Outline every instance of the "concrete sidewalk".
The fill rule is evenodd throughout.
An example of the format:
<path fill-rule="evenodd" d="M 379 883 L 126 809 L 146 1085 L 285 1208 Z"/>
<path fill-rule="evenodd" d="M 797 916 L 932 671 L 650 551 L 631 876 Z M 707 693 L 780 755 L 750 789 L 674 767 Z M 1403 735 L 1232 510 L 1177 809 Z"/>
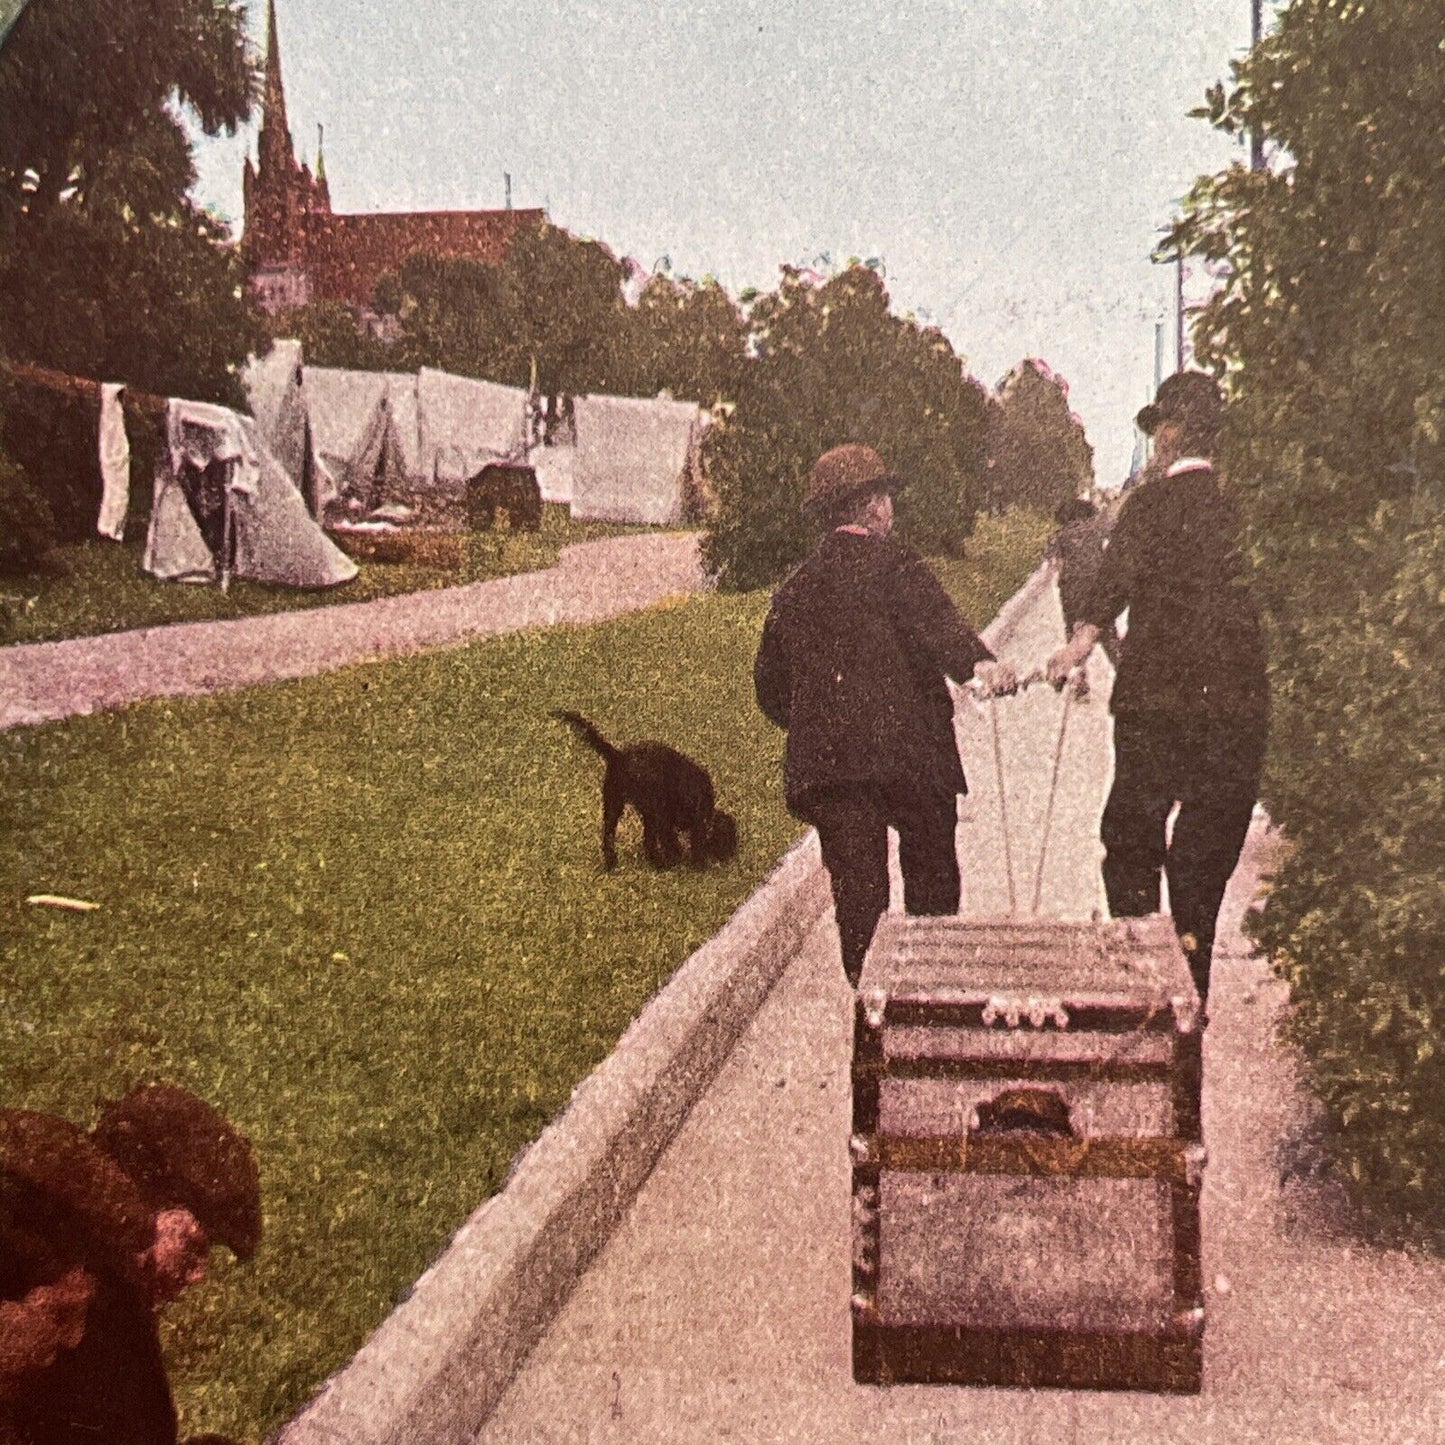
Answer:
<path fill-rule="evenodd" d="M 1159 1441 L 1202 1442 L 1437 1441 L 1445 1438 L 1445 1262 L 1365 1245 L 1325 1222 L 1336 1215 L 1321 1187 L 1280 1182 L 1277 1147 L 1300 1128 L 1306 1111 L 1289 1055 L 1274 1040 L 1285 991 L 1243 942 L 1238 926 L 1273 844 L 1259 819 L 1224 909 L 1205 1053 L 1205 1133 L 1210 1152 L 1204 1207 L 1205 1280 L 1209 1283 L 1205 1389 L 1199 1397 L 853 1385 L 849 1351 L 849 1057 L 852 1013 L 830 921 L 817 927 L 657 1166 L 624 1220 L 476 1438 L 487 1445 L 557 1442 L 918 1442 Z M 1095 658 L 1093 700 L 1069 708 L 1039 912 L 1085 918 L 1100 904 L 1096 827 L 1110 773 L 1105 662 Z M 1063 701 L 1046 688 L 995 705 L 1008 791 L 1016 911 L 1029 913 Z M 960 826 L 967 913 L 992 916 L 1010 911 L 989 710 L 966 705 L 959 729 L 971 786 Z M 1062 635 L 1055 597 L 1044 591 L 1003 652 L 1026 668 L 1041 662 Z"/>
<path fill-rule="evenodd" d="M 526 627 L 604 620 L 704 586 L 695 533 L 645 533 L 570 545 L 553 568 L 458 587 L 241 619 L 171 625 L 49 643 L 19 644 L 0 648 L 0 730 L 111 708 L 152 696 L 201 694 L 318 674 L 358 662 L 440 646 Z"/>

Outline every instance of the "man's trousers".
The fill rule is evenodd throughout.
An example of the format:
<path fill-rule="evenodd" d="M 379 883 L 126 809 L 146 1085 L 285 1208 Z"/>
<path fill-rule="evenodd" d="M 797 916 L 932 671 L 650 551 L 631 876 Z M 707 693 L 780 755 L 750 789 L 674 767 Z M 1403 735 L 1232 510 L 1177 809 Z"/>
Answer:
<path fill-rule="evenodd" d="M 874 784 L 863 784 L 819 792 L 808 799 L 808 814 L 819 834 L 823 861 L 829 873 L 841 943 L 844 970 L 850 984 L 856 988 L 872 935 L 889 902 L 887 828 L 893 826 L 898 831 L 905 911 L 913 915 L 946 915 L 958 912 L 961 890 L 956 844 L 957 794 Z"/>
<path fill-rule="evenodd" d="M 1115 776 L 1100 828 L 1105 851 L 1103 877 L 1112 916 L 1141 916 L 1160 910 L 1160 870 L 1168 877 L 1172 915 L 1201 998 L 1207 1000 L 1210 960 L 1219 909 L 1230 877 L 1238 861 L 1256 801 L 1267 736 L 1267 719 L 1257 712 L 1218 712 L 1179 717 L 1160 713 L 1129 713 L 1114 717 Z M 1179 806 L 1171 837 L 1166 843 L 1166 821 L 1176 802 Z"/>

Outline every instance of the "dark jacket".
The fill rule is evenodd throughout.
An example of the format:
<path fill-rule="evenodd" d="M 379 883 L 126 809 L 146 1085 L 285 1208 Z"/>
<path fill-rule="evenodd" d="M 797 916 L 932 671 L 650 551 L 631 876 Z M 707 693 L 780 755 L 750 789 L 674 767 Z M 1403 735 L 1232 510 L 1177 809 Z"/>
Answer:
<path fill-rule="evenodd" d="M 1239 519 L 1233 504 L 1222 492 L 1212 468 L 1202 467 L 1153 478 L 1129 495 L 1114 526 L 1081 619 L 1106 629 L 1127 607 L 1129 616 L 1111 699 L 1114 713 L 1153 713 L 1181 717 L 1216 711 L 1262 715 L 1269 710 L 1265 650 L 1259 619 L 1239 552 Z"/>
<path fill-rule="evenodd" d="M 76 1445 L 104 1440 L 110 1445 L 175 1445 L 177 1421 L 164 1366 L 154 1312 L 139 1275 L 136 1258 L 153 1238 L 154 1217 L 129 1177 L 80 1130 L 63 1119 L 28 1111 L 0 1110 L 0 1297 L 18 1301 L 36 1285 L 52 1283 L 77 1265 L 85 1269 L 95 1283 L 82 1340 L 74 1350 L 62 1350 L 50 1367 L 0 1392 L 0 1440 L 17 1440 L 29 1445 Z"/>
<path fill-rule="evenodd" d="M 1104 513 L 1069 523 L 1059 528 L 1048 544 L 1046 556 L 1059 559 L 1058 586 L 1066 629 L 1080 617 L 1082 608 L 1087 604 L 1100 570 L 1109 530 L 1109 519 Z"/>
<path fill-rule="evenodd" d="M 785 793 L 790 810 L 807 820 L 809 796 L 822 789 L 866 783 L 905 784 L 953 794 L 967 791 L 953 728 L 953 701 L 945 679 L 967 682 L 976 663 L 994 656 L 962 618 L 920 555 L 892 540 L 834 530 L 775 592 L 755 664 L 755 691 L 764 714 L 788 732 L 785 765 Z"/>

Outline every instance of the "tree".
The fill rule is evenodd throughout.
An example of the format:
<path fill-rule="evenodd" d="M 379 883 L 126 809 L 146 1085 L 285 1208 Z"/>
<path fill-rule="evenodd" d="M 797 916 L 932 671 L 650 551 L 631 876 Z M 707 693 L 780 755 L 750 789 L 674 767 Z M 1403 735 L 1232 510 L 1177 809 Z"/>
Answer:
<path fill-rule="evenodd" d="M 73 188 L 83 201 L 101 172 L 112 172 L 115 153 L 154 154 L 158 133 L 168 130 L 186 144 L 169 104 L 173 96 L 193 110 L 207 134 L 232 133 L 249 115 L 257 80 L 245 37 L 246 8 L 233 0 L 133 0 L 109 5 L 96 0 L 31 0 L 16 22 L 0 54 L 0 191 L 6 209 L 22 207 L 38 217 L 59 205 L 63 193 Z"/>
<path fill-rule="evenodd" d="M 715 280 L 696 281 L 654 275 L 643 289 L 637 305 L 617 331 L 622 350 L 610 372 L 625 394 L 650 396 L 666 390 L 675 397 L 709 405 L 735 399 L 746 357 L 747 324 L 739 306 Z"/>
<path fill-rule="evenodd" d="M 523 387 L 532 385 L 534 366 L 537 390 L 549 395 L 611 389 L 608 363 L 619 354 L 617 334 L 624 322 L 621 266 L 599 242 L 581 240 L 546 222 L 516 235 L 501 266 L 416 254 L 377 284 L 377 309 L 397 318 L 401 334 L 396 348 L 397 364 L 406 367 L 424 364 Z"/>
<path fill-rule="evenodd" d="M 1235 167 L 1196 183 L 1170 244 L 1223 265 L 1225 281 L 1195 326 L 1196 353 L 1228 379 L 1232 400 L 1225 460 L 1249 522 L 1249 545 L 1269 627 L 1274 714 L 1267 803 L 1293 843 L 1254 928 L 1292 984 L 1291 1026 L 1331 1121 L 1331 1148 L 1353 1178 L 1415 1208 L 1438 1208 L 1445 1182 L 1445 1056 L 1436 1047 L 1445 1018 L 1445 899 L 1440 760 L 1445 744 L 1437 681 L 1445 640 L 1445 256 L 1437 240 L 1445 231 L 1445 72 L 1435 0 L 1298 0 L 1199 113 L 1228 134 L 1262 134 L 1273 156 L 1267 169 Z"/>
<path fill-rule="evenodd" d="M 322 300 L 274 316 L 269 319 L 268 330 L 273 339 L 292 338 L 300 340 L 305 364 L 351 370 L 387 370 L 395 364 L 397 357 L 359 322 L 351 307 L 342 302 Z"/>
<path fill-rule="evenodd" d="M 899 534 L 925 551 L 959 554 L 973 527 L 983 461 L 983 403 L 943 334 L 891 315 L 883 281 L 866 266 L 856 265 L 815 288 L 794 268 L 785 267 L 780 288 L 753 301 L 750 316 L 753 359 L 743 371 L 733 418 L 708 433 L 707 460 L 719 507 L 703 545 L 706 562 L 724 588 L 745 589 L 774 582 L 809 551 L 811 526 L 800 511 L 808 470 L 822 451 L 849 440 L 870 443 L 911 483 L 899 507 Z"/>
<path fill-rule="evenodd" d="M 396 321 L 398 340 L 373 360 L 374 347 L 362 346 L 363 365 L 411 369 L 425 365 L 537 390 L 550 398 L 549 419 L 559 395 L 594 391 L 617 395 L 653 396 L 662 391 L 707 405 L 734 396 L 745 360 L 747 327 L 738 305 L 717 282 L 653 276 L 634 309 L 624 303 L 621 266 L 600 243 L 579 240 L 559 228 L 545 226 L 519 236 L 500 267 L 417 253 L 377 285 L 376 308 Z M 335 316 L 323 317 L 313 306 L 300 321 L 322 329 L 315 339 L 333 354 L 355 348 Z"/>
<path fill-rule="evenodd" d="M 1094 483 L 1093 454 L 1079 419 L 1068 408 L 1066 382 L 1044 362 L 1034 357 L 1020 362 L 999 386 L 995 405 L 989 408 L 987 439 L 988 462 L 987 505 L 994 512 L 1018 505 L 1052 513 L 1059 504 L 1090 489 Z"/>
<path fill-rule="evenodd" d="M 397 271 L 382 277 L 376 288 L 375 304 L 381 313 L 396 318 L 399 334 L 392 347 L 391 365 L 398 370 L 414 370 L 422 366 L 519 385 L 527 385 L 525 361 L 518 374 L 518 360 L 508 345 L 498 268 L 466 258 L 443 258 L 420 252 L 409 256 Z"/>
<path fill-rule="evenodd" d="M 606 363 L 626 308 L 622 293 L 623 271 L 619 262 L 598 242 L 578 239 L 560 227 L 544 224 L 517 235 L 499 271 L 498 279 L 509 366 L 515 379 L 525 384 L 535 360 L 538 390 L 549 395 L 611 390 Z"/>
<path fill-rule="evenodd" d="M 256 77 L 245 44 L 243 6 L 223 0 L 138 0 L 112 7 L 89 0 L 31 0 L 0 51 L 0 344 L 13 356 L 92 376 L 120 378 L 141 389 L 239 403 L 236 366 L 265 339 L 259 317 L 244 295 L 244 269 L 220 224 L 196 208 L 187 194 L 196 179 L 187 140 L 174 106 L 190 106 L 208 133 L 234 129 L 249 113 Z"/>

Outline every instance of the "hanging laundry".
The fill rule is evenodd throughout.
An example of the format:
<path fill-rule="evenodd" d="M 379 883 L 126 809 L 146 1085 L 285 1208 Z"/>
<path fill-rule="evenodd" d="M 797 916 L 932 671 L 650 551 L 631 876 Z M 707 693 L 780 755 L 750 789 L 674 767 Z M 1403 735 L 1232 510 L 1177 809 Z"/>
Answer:
<path fill-rule="evenodd" d="M 103 488 L 97 529 L 99 534 L 117 541 L 122 541 L 129 499 L 130 471 L 130 448 L 125 426 L 122 403 L 125 387 L 118 383 L 102 383 L 99 426 L 99 462 Z"/>
<path fill-rule="evenodd" d="M 157 470 L 150 528 L 142 566 L 151 575 L 167 580 L 220 581 L 224 588 L 232 575 L 268 583 L 306 587 L 331 586 L 355 577 L 357 565 L 334 545 L 309 514 L 299 491 L 276 459 L 258 439 L 252 419 L 215 405 L 174 399 L 168 405 L 165 455 Z"/>

